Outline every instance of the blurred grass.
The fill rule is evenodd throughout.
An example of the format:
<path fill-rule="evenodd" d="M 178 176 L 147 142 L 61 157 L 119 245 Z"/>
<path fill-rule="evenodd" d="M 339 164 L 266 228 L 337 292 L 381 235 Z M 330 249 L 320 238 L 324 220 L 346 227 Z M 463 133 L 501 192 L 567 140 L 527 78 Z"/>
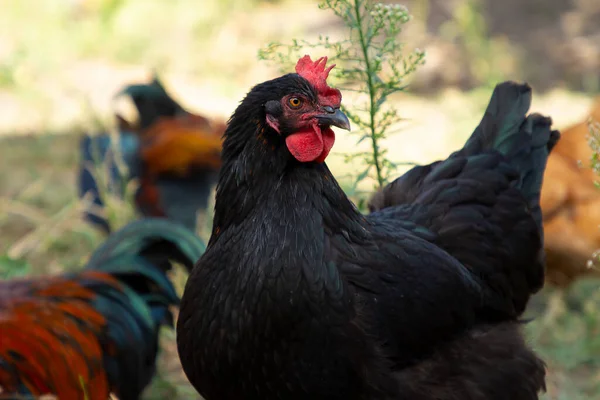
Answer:
<path fill-rule="evenodd" d="M 183 91 L 202 87 L 202 96 L 193 96 L 211 112 L 223 110 L 221 103 L 230 100 L 236 102 L 260 74 L 264 79 L 271 70 L 268 66 L 256 62 L 256 53 L 260 45 L 283 35 L 302 34 L 309 24 L 318 23 L 316 1 L 287 0 L 273 1 L 247 0 L 207 0 L 200 3 L 194 0 L 7 0 L 2 2 L 0 17 L 0 105 L 4 110 L 0 131 L 14 127 L 26 132 L 42 127 L 56 130 L 65 129 L 85 118 L 81 105 L 84 98 L 92 104 L 102 117 L 108 117 L 110 98 L 121 84 L 134 79 L 142 79 L 153 70 L 168 78 L 173 77 L 182 82 Z M 36 110 L 27 120 L 20 117 L 32 108 Z M 290 4 L 280 10 L 279 3 Z"/>
<path fill-rule="evenodd" d="M 69 65 L 71 61 L 100 57 L 119 63 L 132 63 L 157 66 L 168 68 L 174 64 L 178 66 L 203 69 L 211 58 L 206 55 L 211 43 L 206 38 L 215 34 L 233 14 L 245 12 L 260 2 L 256 0 L 228 0 L 203 2 L 201 9 L 198 2 L 193 0 L 157 0 L 153 1 L 137 0 L 80 0 L 66 1 L 44 0 L 5 1 L 0 20 L 0 30 L 4 52 L 12 54 L 2 64 L 5 77 L 0 83 L 6 86 L 20 83 L 27 85 L 41 75 L 56 72 Z M 23 27 L 24 22 L 30 27 Z"/>
<path fill-rule="evenodd" d="M 73 166 L 77 163 L 77 148 L 74 144 L 73 136 L 57 135 L 44 135 L 13 138 L 8 137 L 1 139 L 0 176 L 0 230 L 2 238 L 0 242 L 0 254 L 12 253 L 15 258 L 26 257 L 29 263 L 35 266 L 31 272 L 35 274 L 44 274 L 77 267 L 85 256 L 98 244 L 102 237 L 84 224 L 79 217 Z M 38 242 L 15 252 L 15 247 L 24 244 L 23 240 L 40 227 L 51 230 L 41 237 Z M 54 230 L 55 235 L 47 235 Z M 62 225 L 63 229 L 56 229 Z"/>
<path fill-rule="evenodd" d="M 535 318 L 525 329 L 530 343 L 547 364 L 549 371 L 547 382 L 548 393 L 542 398 L 548 400 L 584 400 L 600 399 L 600 278 L 586 278 L 577 281 L 564 292 L 548 286 L 539 294 L 533 298 L 526 315 Z"/>

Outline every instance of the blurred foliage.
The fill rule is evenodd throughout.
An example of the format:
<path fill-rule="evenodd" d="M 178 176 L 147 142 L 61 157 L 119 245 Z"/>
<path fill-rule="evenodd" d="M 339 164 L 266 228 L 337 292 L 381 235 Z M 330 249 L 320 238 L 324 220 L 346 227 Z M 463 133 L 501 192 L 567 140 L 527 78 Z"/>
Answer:
<path fill-rule="evenodd" d="M 25 276 L 31 272 L 31 265 L 24 259 L 16 259 L 11 257 L 7 254 L 2 254 L 4 255 L 0 255 L 0 279 L 8 279 Z"/>
<path fill-rule="evenodd" d="M 11 0 L 4 2 L 0 16 L 0 86 L 30 86 L 39 82 L 39 78 L 50 72 L 59 72 L 70 68 L 73 61 L 104 59 L 117 63 L 142 64 L 162 71 L 174 67 L 191 72 L 204 71 L 211 45 L 211 41 L 232 15 L 254 8 L 262 0 L 208 0 L 200 3 L 195 0 L 84 0 L 58 1 L 54 0 Z M 278 3 L 282 0 L 274 0 L 270 3 Z M 217 60 L 208 60 L 213 65 Z"/>
<path fill-rule="evenodd" d="M 466 53 L 466 57 L 469 61 L 468 66 L 475 79 L 487 86 L 492 87 L 506 78 L 503 68 L 504 62 L 510 49 L 507 41 L 490 37 L 483 11 L 484 5 L 484 0 L 462 0 L 453 10 L 452 19 L 444 24 L 440 29 L 442 36 L 449 40 L 459 40 L 463 45 Z"/>
<path fill-rule="evenodd" d="M 91 153 L 93 161 L 92 165 L 85 166 L 94 178 L 98 185 L 98 195 L 100 199 L 106 206 L 100 209 L 94 205 L 90 198 L 85 197 L 83 202 L 85 210 L 106 219 L 113 230 L 118 230 L 136 217 L 134 197 L 139 184 L 135 179 L 131 178 L 127 165 L 123 158 L 120 143 L 121 137 L 117 131 L 111 131 L 111 144 L 104 159 L 100 156 L 100 149 L 92 145 Z M 124 186 L 117 188 L 110 187 L 115 183 L 111 181 L 111 164 L 108 160 L 114 159 L 119 175 L 124 179 L 116 183 Z M 118 193 L 125 193 L 123 198 L 116 195 Z M 92 141 L 93 145 L 98 142 Z"/>
<path fill-rule="evenodd" d="M 585 278 L 577 281 L 564 292 L 557 289 L 547 288 L 533 300 L 533 304 L 530 308 L 530 316 L 532 310 L 543 304 L 535 313 L 537 317 L 525 327 L 530 341 L 538 353 L 545 361 L 550 371 L 547 384 L 549 392 L 541 398 L 551 400 L 600 399 L 600 280 L 596 278 Z"/>

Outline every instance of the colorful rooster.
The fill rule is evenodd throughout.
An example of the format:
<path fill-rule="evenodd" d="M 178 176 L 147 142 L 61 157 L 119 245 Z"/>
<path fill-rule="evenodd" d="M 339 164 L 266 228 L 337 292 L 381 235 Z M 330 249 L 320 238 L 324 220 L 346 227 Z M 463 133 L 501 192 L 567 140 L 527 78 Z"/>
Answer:
<path fill-rule="evenodd" d="M 137 116 L 133 121 L 116 112 L 119 134 L 117 144 L 109 134 L 82 137 L 81 146 L 81 163 L 79 177 L 79 194 L 81 198 L 87 193 L 91 193 L 94 205 L 101 210 L 104 206 L 104 192 L 99 189 L 95 166 L 102 164 L 109 167 L 109 175 L 106 191 L 123 198 L 128 179 L 136 178 L 139 182 L 139 187 L 135 195 L 135 206 L 143 216 L 164 217 L 174 220 L 195 231 L 197 211 L 207 209 L 212 186 L 216 183 L 220 163 L 221 136 L 225 128 L 224 121 L 212 121 L 187 111 L 168 95 L 156 76 L 150 84 L 128 86 L 116 95 L 117 99 L 129 99 L 135 107 Z M 106 217 L 89 211 L 85 218 L 108 233 L 111 229 Z M 117 167 L 115 152 L 119 154 L 129 170 L 127 175 Z"/>
<path fill-rule="evenodd" d="M 179 299 L 166 273 L 171 269 L 172 261 L 182 264 L 189 270 L 204 251 L 205 246 L 201 239 L 183 226 L 164 219 L 148 218 L 131 223 L 108 237 L 107 241 L 94 252 L 83 271 L 51 277 L 22 279 L 0 282 L 0 396 L 36 396 L 52 393 L 62 400 L 106 400 L 112 392 L 122 400 L 137 400 L 154 375 L 158 346 L 159 327 L 173 325 L 173 316 L 169 307 L 179 304 Z"/>

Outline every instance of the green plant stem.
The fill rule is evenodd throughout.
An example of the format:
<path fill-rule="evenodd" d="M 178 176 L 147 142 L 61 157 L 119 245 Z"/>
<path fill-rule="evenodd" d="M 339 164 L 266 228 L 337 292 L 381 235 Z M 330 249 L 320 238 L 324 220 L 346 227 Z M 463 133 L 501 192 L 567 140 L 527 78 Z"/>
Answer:
<path fill-rule="evenodd" d="M 369 127 L 373 150 L 373 163 L 375 167 L 379 187 L 383 187 L 384 181 L 379 160 L 379 150 L 377 142 L 375 127 L 375 115 L 376 111 L 375 102 L 375 89 L 373 83 L 371 66 L 368 51 L 368 45 L 365 38 L 363 30 L 362 16 L 360 10 L 360 0 L 354 0 L 354 8 L 358 29 L 360 43 L 367 71 L 367 83 L 370 102 L 369 112 L 370 116 Z"/>

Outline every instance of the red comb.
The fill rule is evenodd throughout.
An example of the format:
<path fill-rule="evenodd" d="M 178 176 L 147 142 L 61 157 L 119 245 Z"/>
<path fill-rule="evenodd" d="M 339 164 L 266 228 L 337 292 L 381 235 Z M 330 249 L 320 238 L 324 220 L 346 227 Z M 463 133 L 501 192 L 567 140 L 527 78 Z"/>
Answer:
<path fill-rule="evenodd" d="M 330 71 L 336 66 L 334 64 L 326 68 L 327 57 L 322 57 L 313 62 L 308 54 L 299 59 L 296 65 L 296 72 L 310 83 L 315 88 L 319 95 L 319 99 L 323 105 L 329 105 L 336 108 L 340 106 L 341 100 L 341 94 L 339 90 L 332 88 L 327 84 L 326 80 Z"/>

